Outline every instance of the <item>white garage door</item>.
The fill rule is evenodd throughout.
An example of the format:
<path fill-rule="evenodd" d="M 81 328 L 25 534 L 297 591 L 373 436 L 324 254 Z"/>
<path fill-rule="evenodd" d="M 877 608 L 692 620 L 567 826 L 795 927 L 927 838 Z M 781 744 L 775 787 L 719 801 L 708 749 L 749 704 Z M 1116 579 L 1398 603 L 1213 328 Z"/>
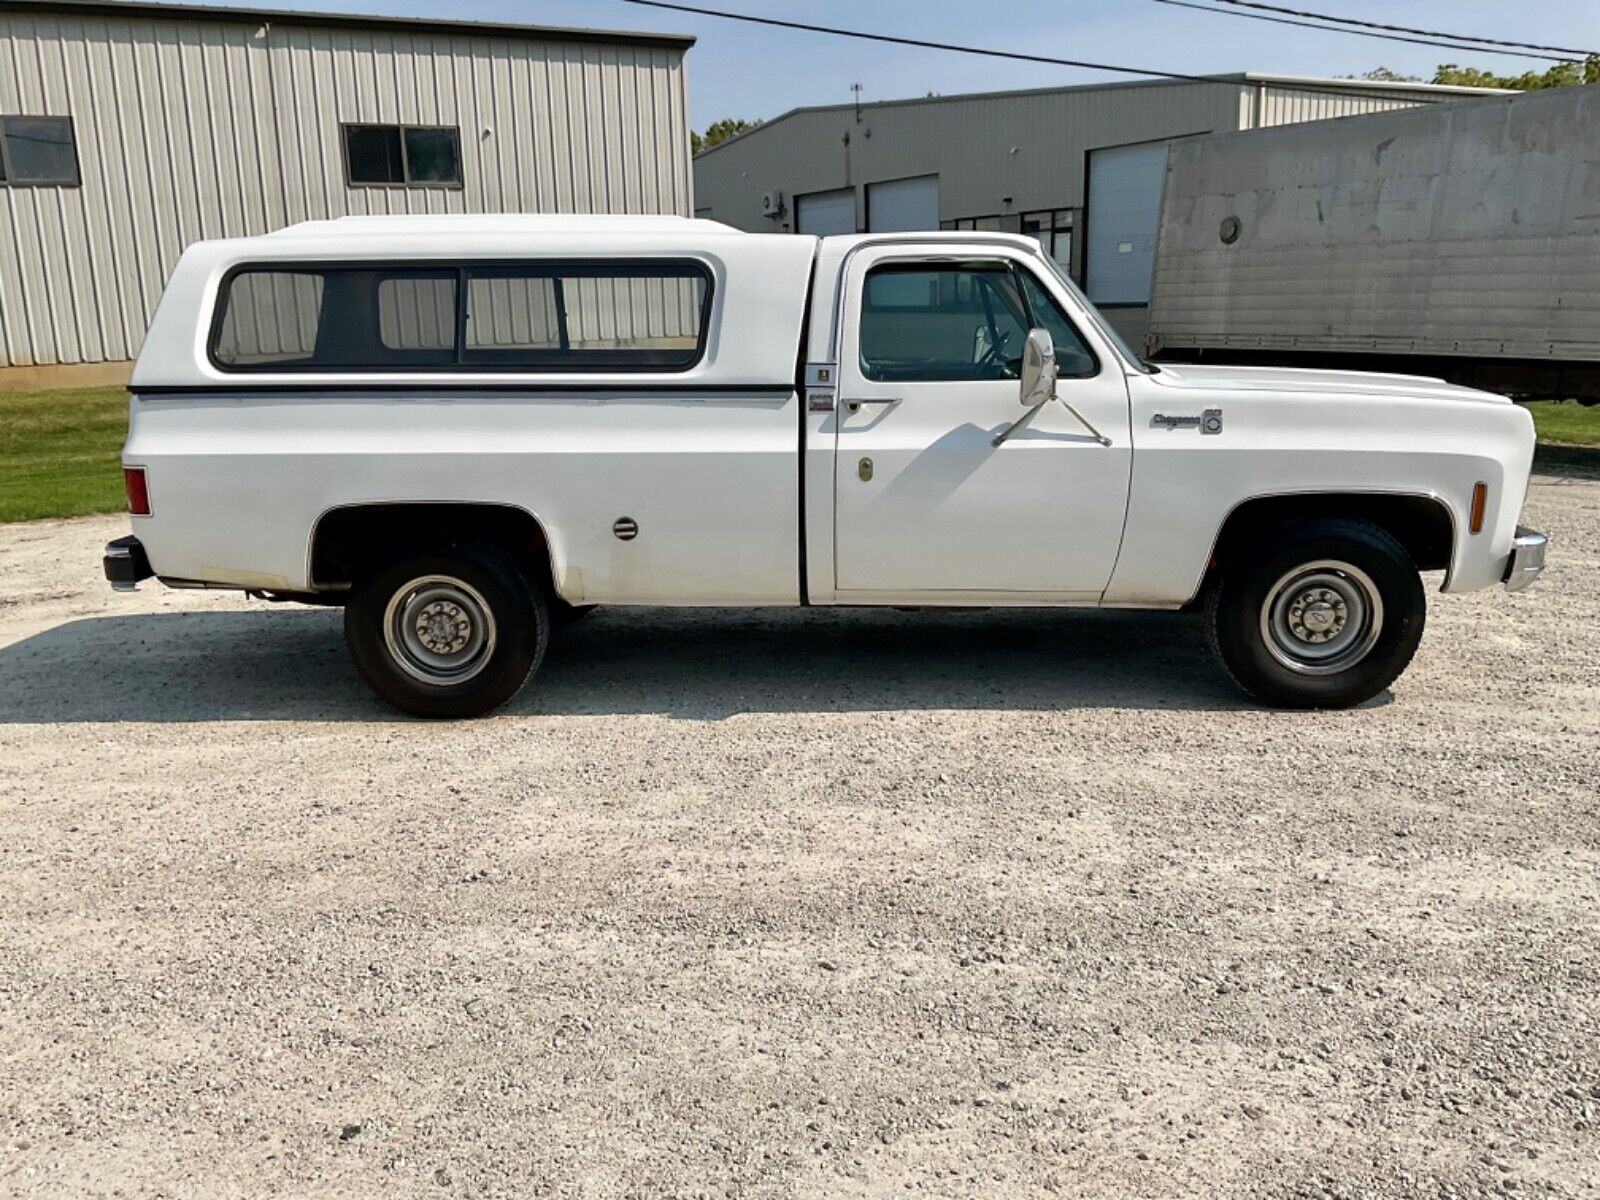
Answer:
<path fill-rule="evenodd" d="M 867 185 L 867 229 L 872 232 L 937 230 L 939 226 L 938 175 L 931 175 Z"/>
<path fill-rule="evenodd" d="M 855 214 L 855 195 L 853 187 L 835 190 L 801 195 L 796 198 L 796 220 L 798 233 L 821 236 L 839 234 L 849 234 L 857 232 Z"/>
<path fill-rule="evenodd" d="M 1087 293 L 1095 303 L 1149 304 L 1168 143 L 1162 141 L 1090 152 L 1086 242 Z"/>

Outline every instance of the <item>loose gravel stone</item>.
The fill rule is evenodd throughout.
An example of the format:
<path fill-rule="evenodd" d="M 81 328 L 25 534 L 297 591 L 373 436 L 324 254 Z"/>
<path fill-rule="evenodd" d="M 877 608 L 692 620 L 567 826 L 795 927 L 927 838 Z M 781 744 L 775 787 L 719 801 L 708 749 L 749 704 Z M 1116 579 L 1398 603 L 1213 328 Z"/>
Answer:
<path fill-rule="evenodd" d="M 100 548 L 125 518 L 0 527 L 0 1193 L 54 1196 L 1020 1196 L 1441 1197 L 1594 1195 L 1600 1184 L 1600 636 L 1600 480 L 1539 475 L 1525 519 L 1552 534 L 1550 573 L 1525 595 L 1433 596 L 1422 651 L 1391 693 L 1352 713 L 1265 712 L 1230 689 L 1189 616 L 1139 613 L 602 610 L 562 635 L 536 682 L 498 717 L 454 725 L 399 720 L 367 695 L 346 660 L 337 613 L 156 587 L 114 595 L 98 577 Z"/>

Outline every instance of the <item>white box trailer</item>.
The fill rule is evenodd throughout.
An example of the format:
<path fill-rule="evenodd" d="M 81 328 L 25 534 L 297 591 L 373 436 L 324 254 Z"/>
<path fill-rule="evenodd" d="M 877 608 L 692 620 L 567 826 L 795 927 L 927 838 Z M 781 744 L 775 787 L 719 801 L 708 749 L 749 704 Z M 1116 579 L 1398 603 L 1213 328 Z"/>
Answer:
<path fill-rule="evenodd" d="M 1380 114 L 1175 141 L 1169 151 L 1148 327 L 1148 351 L 1164 359 L 1371 368 L 1429 374 L 1522 397 L 1600 398 L 1600 85 L 1425 106 Z"/>

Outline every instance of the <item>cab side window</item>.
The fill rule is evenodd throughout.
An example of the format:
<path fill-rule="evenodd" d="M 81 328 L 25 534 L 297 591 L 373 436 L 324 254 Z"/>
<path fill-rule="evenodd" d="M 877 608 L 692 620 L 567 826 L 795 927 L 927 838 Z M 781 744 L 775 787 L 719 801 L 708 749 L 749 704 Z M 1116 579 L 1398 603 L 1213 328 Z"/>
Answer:
<path fill-rule="evenodd" d="M 860 328 L 860 366 L 865 379 L 890 382 L 1009 380 L 1018 378 L 1023 348 L 1029 328 L 1043 325 L 1055 340 L 1061 375 L 1094 374 L 1095 361 L 1059 307 L 1035 280 L 1007 264 L 882 264 L 869 271 L 864 284 Z"/>
<path fill-rule="evenodd" d="M 1025 311 L 1009 270 L 1002 266 L 967 267 L 959 265 L 896 264 L 877 267 L 868 273 L 864 287 L 860 332 L 862 372 L 867 379 L 882 381 L 950 381 L 1016 378 L 1027 329 Z"/>

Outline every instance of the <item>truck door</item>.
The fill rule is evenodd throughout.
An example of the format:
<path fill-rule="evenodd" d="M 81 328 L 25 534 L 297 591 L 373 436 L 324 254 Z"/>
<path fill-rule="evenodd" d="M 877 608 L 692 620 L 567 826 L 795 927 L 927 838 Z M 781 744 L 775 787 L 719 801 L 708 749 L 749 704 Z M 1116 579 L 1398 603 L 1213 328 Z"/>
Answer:
<path fill-rule="evenodd" d="M 867 246 L 849 259 L 839 349 L 835 461 L 835 585 L 840 600 L 979 602 L 1097 601 L 1110 579 L 1122 533 L 1131 469 L 1129 403 L 1123 363 L 1077 313 L 1077 301 L 1050 275 L 1035 271 L 1024 254 L 996 256 L 996 247 L 974 246 L 972 255 Z M 1112 441 L 1103 446 L 1060 403 L 1048 403 L 1021 429 L 997 447 L 994 439 L 1024 413 L 1018 383 L 1023 342 L 1035 325 L 1051 332 L 1060 372 L 1058 393 Z"/>

